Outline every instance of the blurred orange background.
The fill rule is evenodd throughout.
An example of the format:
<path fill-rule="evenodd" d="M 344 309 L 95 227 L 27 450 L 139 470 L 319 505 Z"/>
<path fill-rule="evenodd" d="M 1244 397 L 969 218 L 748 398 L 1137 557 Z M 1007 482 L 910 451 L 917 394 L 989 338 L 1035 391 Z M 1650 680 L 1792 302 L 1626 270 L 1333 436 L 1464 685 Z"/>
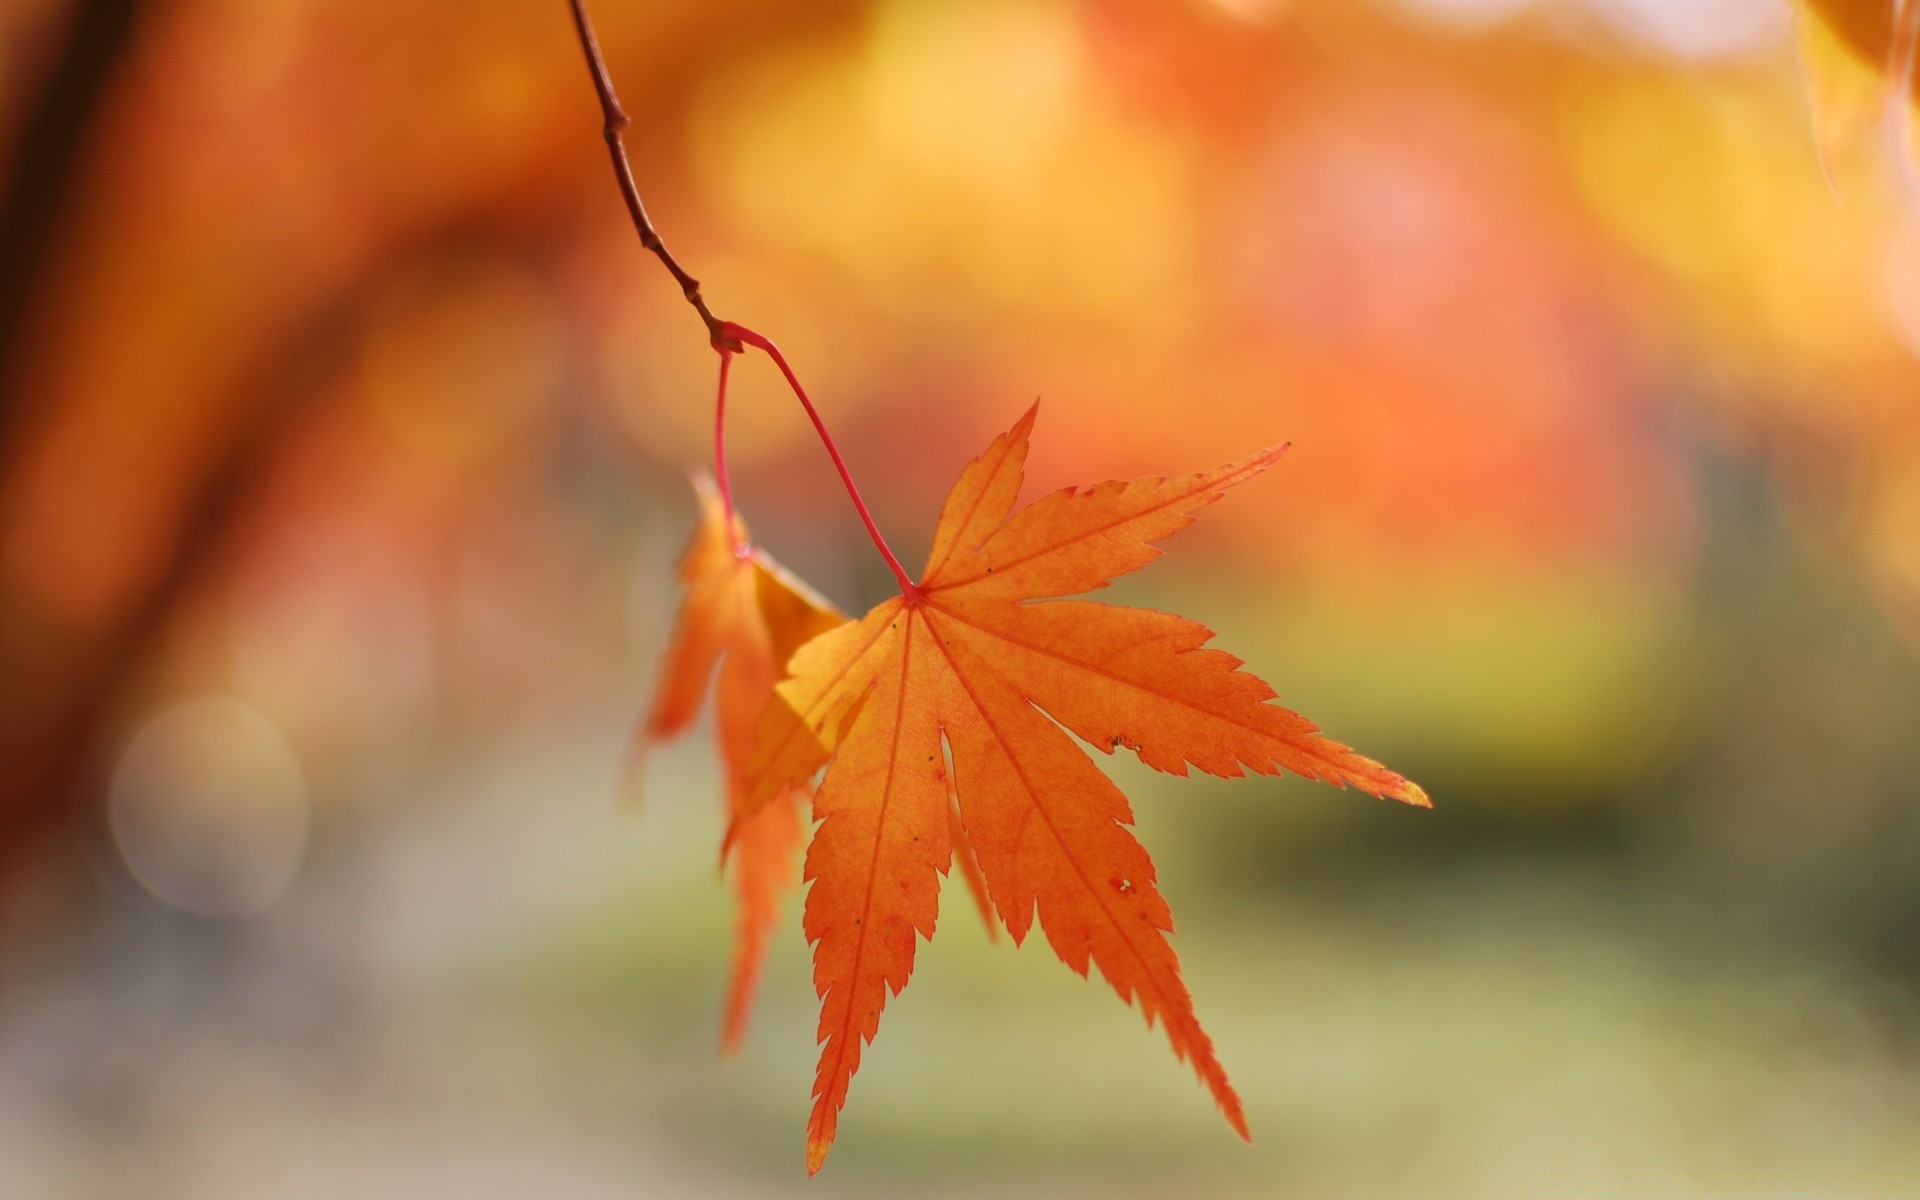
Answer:
<path fill-rule="evenodd" d="M 1183 923 L 1176 947 L 1261 1143 L 1243 1149 L 1139 1019 L 1032 948 L 991 947 L 956 904 L 859 1076 L 820 1195 L 1412 1196 L 1911 1193 L 1920 1167 L 1920 273 L 1920 192 L 1901 111 L 1842 141 L 1810 102 L 1791 10 L 1776 0 L 888 0 L 797 5 L 600 1 L 594 7 L 653 219 L 719 312 L 779 340 L 823 411 L 891 542 L 912 567 L 958 467 L 1041 397 L 1029 489 L 1204 467 L 1284 439 L 1294 450 L 1112 595 L 1190 614 L 1328 731 L 1426 784 L 1439 808 L 1418 814 L 1297 781 L 1169 779 L 1114 760 Z M 708 458 L 715 359 L 698 320 L 635 237 L 606 164 L 595 96 L 564 4 L 398 0 L 12 0 L 0 16 L 0 1193 L 24 1196 L 768 1195 L 799 1188 L 814 1005 L 799 930 L 785 927 L 745 1054 L 712 1055 L 728 920 L 714 868 L 720 784 L 704 731 L 651 762 L 644 812 L 616 808 L 622 753 L 669 628 L 673 556 L 695 512 L 684 471 Z M 761 543 L 852 612 L 891 587 L 800 411 L 763 357 L 738 364 L 728 426 L 736 494 Z"/>

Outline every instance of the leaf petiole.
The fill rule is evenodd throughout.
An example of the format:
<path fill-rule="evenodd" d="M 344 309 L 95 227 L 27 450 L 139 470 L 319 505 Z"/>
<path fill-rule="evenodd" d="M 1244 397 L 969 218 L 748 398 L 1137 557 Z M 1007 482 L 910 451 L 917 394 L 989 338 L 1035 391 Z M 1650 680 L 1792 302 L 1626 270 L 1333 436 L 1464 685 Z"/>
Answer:
<path fill-rule="evenodd" d="M 919 601 L 921 589 L 908 575 L 882 536 L 836 444 L 805 390 L 779 348 L 768 338 L 735 322 L 722 321 L 719 329 L 724 336 L 761 350 L 771 358 L 783 375 L 812 422 L 836 469 L 860 518 L 874 544 L 893 573 L 904 597 L 911 603 Z M 716 347 L 722 353 L 723 378 L 729 353 L 716 341 Z"/>
<path fill-rule="evenodd" d="M 741 559 L 751 553 L 751 548 L 741 535 L 736 520 L 728 470 L 725 443 L 725 408 L 730 364 L 734 351 L 716 340 L 715 347 L 720 359 L 714 418 L 714 473 L 716 488 L 722 503 L 726 531 L 736 557 Z"/>
<path fill-rule="evenodd" d="M 761 349 L 773 359 L 811 419 L 838 472 L 867 531 L 910 602 L 917 602 L 921 593 L 883 539 L 827 429 L 783 355 L 770 340 L 739 324 L 717 318 L 703 297 L 699 282 L 672 256 L 648 216 L 627 155 L 623 135 L 631 121 L 617 98 L 585 0 L 569 0 L 575 27 L 602 110 L 603 133 L 617 182 L 642 246 L 655 255 L 680 287 L 683 295 L 707 327 L 713 348 L 722 356 L 715 416 L 715 475 L 731 533 L 733 508 L 724 452 L 724 402 L 731 357 L 747 344 Z"/>

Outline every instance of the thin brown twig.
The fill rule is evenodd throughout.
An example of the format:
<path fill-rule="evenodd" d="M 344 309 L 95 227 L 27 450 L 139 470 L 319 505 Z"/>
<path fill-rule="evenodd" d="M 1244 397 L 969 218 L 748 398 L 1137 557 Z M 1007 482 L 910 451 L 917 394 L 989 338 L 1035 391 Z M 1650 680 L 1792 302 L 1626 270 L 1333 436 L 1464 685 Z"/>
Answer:
<path fill-rule="evenodd" d="M 643 246 L 659 258 L 707 327 L 711 343 L 718 350 L 739 352 L 742 348 L 708 306 L 700 290 L 700 283 L 676 261 L 651 223 L 636 183 L 622 134 L 631 121 L 618 101 L 595 31 L 583 0 L 569 0 L 574 20 L 600 102 L 604 120 L 603 133 L 624 200 Z"/>
<path fill-rule="evenodd" d="M 698 281 L 677 263 L 650 222 L 630 166 L 621 134 L 630 121 L 619 104 L 584 0 L 569 0 L 575 23 L 603 111 L 604 130 L 619 186 L 643 245 L 660 259 L 706 324 L 711 345 L 721 356 L 719 388 L 716 399 L 715 472 L 731 528 L 733 507 L 725 460 L 724 407 L 730 358 L 750 345 L 764 352 L 773 360 L 810 418 L 871 540 L 894 574 L 904 596 L 916 603 L 921 593 L 885 541 L 829 431 L 785 357 L 771 340 L 741 325 L 716 318 L 701 295 Z"/>

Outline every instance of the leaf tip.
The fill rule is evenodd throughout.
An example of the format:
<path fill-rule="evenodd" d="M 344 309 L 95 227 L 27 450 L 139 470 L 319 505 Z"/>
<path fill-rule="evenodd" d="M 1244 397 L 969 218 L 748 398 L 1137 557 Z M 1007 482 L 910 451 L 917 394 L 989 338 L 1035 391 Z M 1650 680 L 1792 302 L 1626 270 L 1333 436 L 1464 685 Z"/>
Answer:
<path fill-rule="evenodd" d="M 1410 806 L 1431 810 L 1433 806 L 1431 799 L 1425 789 L 1420 785 L 1410 780 L 1403 779 L 1400 786 L 1388 794 Z"/>
<path fill-rule="evenodd" d="M 1210 1073 L 1203 1070 L 1202 1075 L 1208 1085 L 1223 1116 L 1235 1134 L 1248 1144 L 1254 1144 L 1240 1096 L 1215 1062 Z M 1205 1048 L 1210 1056 L 1211 1050 L 1210 1045 Z M 1196 1059 L 1196 1066 L 1200 1065 Z"/>
<path fill-rule="evenodd" d="M 1040 398 L 1036 397 L 1030 406 L 1009 430 L 1008 436 L 1011 441 L 1022 442 L 1027 440 L 1034 425 L 1041 402 Z"/>

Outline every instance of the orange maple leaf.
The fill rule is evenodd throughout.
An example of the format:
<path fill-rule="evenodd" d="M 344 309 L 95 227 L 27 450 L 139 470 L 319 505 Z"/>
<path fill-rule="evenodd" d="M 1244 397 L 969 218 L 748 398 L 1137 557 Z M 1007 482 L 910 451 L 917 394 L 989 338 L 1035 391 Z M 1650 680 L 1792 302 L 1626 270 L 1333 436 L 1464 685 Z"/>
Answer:
<path fill-rule="evenodd" d="M 734 819 L 745 822 L 826 764 L 813 806 L 819 823 L 806 856 L 805 934 L 814 945 L 821 1049 L 808 1134 L 808 1172 L 817 1172 L 831 1146 L 847 1089 L 888 997 L 907 985 L 919 937 L 933 936 L 941 875 L 954 852 L 977 859 L 994 910 L 1018 945 L 1037 917 L 1051 947 L 1078 974 L 1095 964 L 1120 996 L 1163 1025 L 1177 1057 L 1190 1062 L 1236 1132 L 1249 1136 L 1240 1102 L 1197 1019 L 1166 935 L 1173 926 L 1149 856 L 1127 829 L 1133 819 L 1126 798 L 1067 734 L 1110 752 L 1123 744 L 1154 768 L 1183 775 L 1189 765 L 1221 776 L 1288 771 L 1423 806 L 1427 795 L 1407 779 L 1321 735 L 1310 721 L 1271 702 L 1275 693 L 1227 653 L 1203 647 L 1211 631 L 1178 615 L 1060 598 L 1097 588 L 1159 556 L 1155 544 L 1190 524 L 1196 511 L 1276 462 L 1284 446 L 1208 472 L 1060 490 L 1015 513 L 1034 409 L 963 470 L 944 507 L 922 583 L 800 649 L 763 718 Z"/>
<path fill-rule="evenodd" d="M 719 667 L 714 687 L 717 731 L 727 781 L 730 809 L 738 807 L 757 722 L 794 650 L 815 636 L 844 624 L 847 618 L 752 543 L 737 513 L 730 519 L 710 479 L 698 474 L 693 482 L 701 504 L 701 517 L 678 566 L 684 590 L 649 716 L 642 729 L 640 749 L 683 732 L 699 710 L 717 659 Z M 781 898 L 795 883 L 795 867 L 806 832 L 803 814 L 804 780 L 784 787 L 748 820 L 730 823 L 728 867 L 737 910 L 736 949 L 722 1022 L 722 1051 L 735 1050 L 743 1036 L 769 936 L 778 919 Z"/>

